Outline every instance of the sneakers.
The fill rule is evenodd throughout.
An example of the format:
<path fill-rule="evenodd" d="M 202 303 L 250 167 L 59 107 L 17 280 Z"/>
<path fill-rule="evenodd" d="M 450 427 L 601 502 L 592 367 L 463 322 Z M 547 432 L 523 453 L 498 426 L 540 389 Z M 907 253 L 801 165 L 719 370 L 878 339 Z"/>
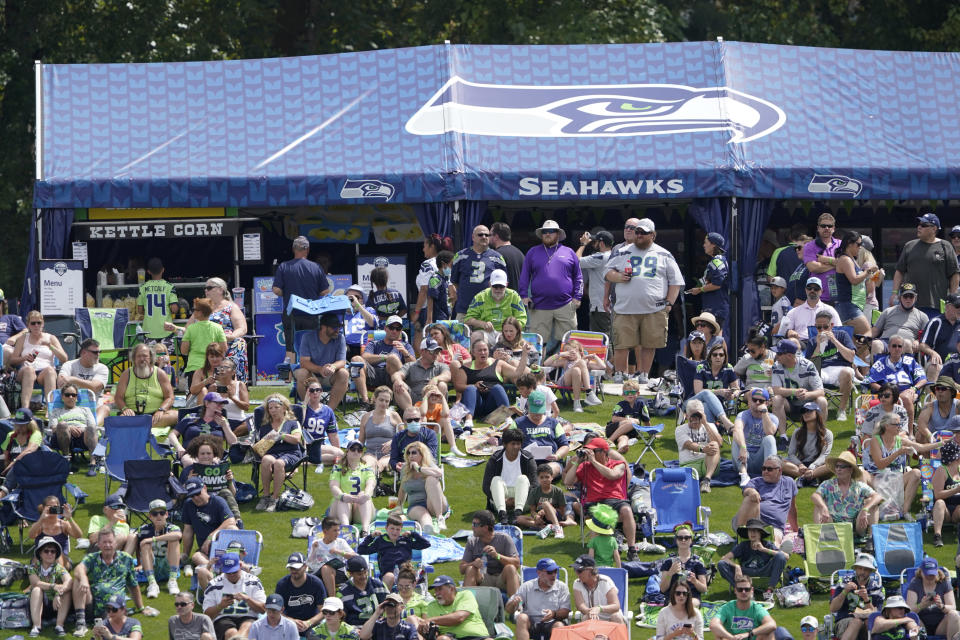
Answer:
<path fill-rule="evenodd" d="M 66 636 L 66 632 L 63 626 L 58 625 L 54 627 L 55 636 L 60 637 L 64 637 Z"/>
<path fill-rule="evenodd" d="M 167 590 L 170 595 L 176 595 L 180 593 L 180 591 L 177 579 L 175 576 L 171 576 L 167 582 Z"/>
<path fill-rule="evenodd" d="M 84 637 L 89 631 L 85 623 L 83 624 L 78 624 L 75 630 L 73 635 L 76 637 Z"/>
<path fill-rule="evenodd" d="M 634 561 L 638 560 L 638 549 L 636 545 L 628 548 L 627 555 L 627 561 Z"/>
<path fill-rule="evenodd" d="M 937 533 L 936 532 L 933 536 L 933 546 L 936 547 L 943 547 L 943 542 L 942 535 Z"/>
<path fill-rule="evenodd" d="M 499 524 L 504 525 L 508 525 L 508 513 L 504 510 L 499 510 L 497 516 Z"/>
<path fill-rule="evenodd" d="M 637 543 L 636 547 L 638 551 L 646 553 L 659 553 L 661 554 L 667 552 L 664 546 L 643 540 Z"/>
<path fill-rule="evenodd" d="M 553 529 L 554 533 L 554 537 L 558 539 L 564 539 L 564 532 L 562 527 L 558 524 L 559 525 L 551 525 Z"/>
<path fill-rule="evenodd" d="M 91 463 L 86 473 L 86 477 L 95 477 L 97 474 L 98 465 L 94 463 Z"/>
<path fill-rule="evenodd" d="M 257 503 L 255 507 L 255 511 L 265 511 L 272 497 L 268 494 L 261 497 Z"/>
<path fill-rule="evenodd" d="M 640 385 L 646 385 L 648 382 L 648 373 L 638 373 L 635 377 L 637 381 Z"/>
<path fill-rule="evenodd" d="M 787 451 L 789 447 L 789 437 L 785 434 L 781 434 L 777 439 L 777 445 L 778 451 Z"/>
<path fill-rule="evenodd" d="M 595 391 L 591 390 L 591 392 L 584 398 L 583 402 L 589 406 L 596 406 L 602 404 L 602 402 L 597 396 Z"/>
<path fill-rule="evenodd" d="M 537 537 L 541 539 L 545 539 L 551 535 L 556 533 L 552 525 L 547 525 L 537 532 Z"/>
<path fill-rule="evenodd" d="M 275 512 L 278 504 L 278 500 L 268 496 L 268 501 L 264 509 L 265 512 Z"/>
<path fill-rule="evenodd" d="M 624 380 L 624 375 L 623 373 L 618 371 L 614 374 L 612 378 L 612 382 L 616 384 L 622 384 Z"/>
<path fill-rule="evenodd" d="M 839 410 L 836 419 L 841 422 L 845 422 L 847 419 L 847 412 L 844 410 Z"/>
<path fill-rule="evenodd" d="M 711 482 L 709 478 L 705 478 L 700 481 L 700 489 L 701 493 L 711 493 Z"/>
<path fill-rule="evenodd" d="M 584 411 L 579 400 L 574 400 L 573 403 L 573 412 L 579 413 L 583 413 Z"/>
<path fill-rule="evenodd" d="M 474 422 L 472 417 L 468 417 L 468 418 L 464 420 L 463 425 L 464 429 L 468 428 L 472 430 L 474 427 Z"/>
<path fill-rule="evenodd" d="M 192 564 L 185 564 L 187 565 L 183 568 L 182 572 L 185 577 L 192 577 L 194 573 L 194 570 Z"/>
<path fill-rule="evenodd" d="M 35 626 L 36 627 L 32 627 L 29 633 L 30 638 L 31 637 L 38 637 L 40 634 L 40 628 Z"/>
<path fill-rule="evenodd" d="M 764 591 L 763 598 L 764 602 L 772 604 L 775 604 L 775 597 L 773 589 L 768 589 Z"/>
<path fill-rule="evenodd" d="M 744 487 L 750 482 L 750 478 L 746 471 L 740 471 L 740 479 L 739 483 L 740 489 Z"/>
<path fill-rule="evenodd" d="M 160 588 L 158 584 L 154 578 L 148 581 L 146 597 L 151 599 L 158 598 L 160 594 Z"/>

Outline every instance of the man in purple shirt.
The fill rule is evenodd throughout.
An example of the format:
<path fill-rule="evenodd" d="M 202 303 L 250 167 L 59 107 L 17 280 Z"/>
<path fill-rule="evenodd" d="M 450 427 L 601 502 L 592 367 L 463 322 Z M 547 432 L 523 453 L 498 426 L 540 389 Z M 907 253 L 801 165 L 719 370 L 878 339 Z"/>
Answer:
<path fill-rule="evenodd" d="M 821 298 L 825 303 L 834 300 L 837 294 L 836 279 L 836 260 L 835 255 L 841 241 L 833 236 L 836 226 L 835 216 L 828 212 L 824 212 L 818 217 L 817 232 L 817 238 L 803 245 L 803 262 L 812 275 L 821 281 L 822 291 Z"/>
<path fill-rule="evenodd" d="M 781 546 L 786 522 L 795 497 L 798 493 L 795 480 L 782 474 L 782 460 L 777 456 L 769 456 L 764 460 L 760 477 L 751 479 L 743 489 L 743 500 L 740 508 L 734 518 L 732 525 L 734 530 L 744 525 L 751 519 L 759 519 L 774 528 L 774 539 L 777 546 Z M 780 549 L 789 554 L 792 549 L 792 544 L 786 549 Z"/>
<path fill-rule="evenodd" d="M 565 333 L 577 328 L 576 311 L 580 304 L 583 292 L 583 279 L 578 257 L 573 250 L 561 244 L 566 235 L 555 220 L 546 220 L 536 233 L 543 243 L 530 249 L 525 256 L 520 276 L 518 291 L 529 308 L 527 330 L 541 335 L 548 351 L 556 342 L 560 341 Z"/>

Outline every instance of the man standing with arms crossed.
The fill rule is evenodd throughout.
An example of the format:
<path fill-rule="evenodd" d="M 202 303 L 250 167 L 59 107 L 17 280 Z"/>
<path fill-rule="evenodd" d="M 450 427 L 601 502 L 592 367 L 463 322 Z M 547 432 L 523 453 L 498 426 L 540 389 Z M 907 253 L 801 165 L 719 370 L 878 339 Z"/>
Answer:
<path fill-rule="evenodd" d="M 614 307 L 616 313 L 615 322 L 614 367 L 619 374 L 627 371 L 628 349 L 640 346 L 640 356 L 637 366 L 637 379 L 642 384 L 646 384 L 656 349 L 666 346 L 668 327 L 668 317 L 684 284 L 684 279 L 675 259 L 670 252 L 655 243 L 656 233 L 653 221 L 645 218 L 638 223 L 633 244 L 626 245 L 612 254 L 604 275 L 607 281 L 615 284 L 616 301 Z"/>

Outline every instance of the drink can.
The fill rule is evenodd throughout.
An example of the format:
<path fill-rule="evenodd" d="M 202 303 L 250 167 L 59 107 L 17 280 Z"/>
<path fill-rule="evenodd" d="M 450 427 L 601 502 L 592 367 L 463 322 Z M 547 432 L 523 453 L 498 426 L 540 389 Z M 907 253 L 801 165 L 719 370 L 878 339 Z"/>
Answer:
<path fill-rule="evenodd" d="M 633 268 L 632 265 L 628 264 L 624 267 L 624 269 L 623 273 L 629 277 L 632 277 L 633 272 Z"/>
<path fill-rule="evenodd" d="M 396 508 L 398 504 L 398 497 L 396 496 L 389 496 L 388 499 L 388 508 L 392 510 Z"/>
<path fill-rule="evenodd" d="M 145 280 L 145 270 L 141 268 L 142 269 L 137 269 L 137 278 L 138 284 L 144 284 Z"/>

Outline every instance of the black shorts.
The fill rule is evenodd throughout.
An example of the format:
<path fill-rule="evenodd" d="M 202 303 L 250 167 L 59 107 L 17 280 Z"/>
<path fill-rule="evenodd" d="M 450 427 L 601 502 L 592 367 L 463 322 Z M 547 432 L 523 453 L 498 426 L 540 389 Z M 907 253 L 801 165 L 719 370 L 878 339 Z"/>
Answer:
<path fill-rule="evenodd" d="M 318 325 L 318 318 L 315 316 L 294 314 L 296 315 L 287 315 L 284 311 L 282 318 L 286 350 L 292 352 L 294 351 L 295 335 L 297 331 L 316 330 Z"/>
<path fill-rule="evenodd" d="M 596 502 L 584 504 L 584 509 L 589 512 L 589 508 L 594 504 L 603 504 L 610 507 L 619 513 L 620 507 L 625 506 L 632 509 L 631 504 L 628 500 L 614 499 L 603 499 Z"/>
<path fill-rule="evenodd" d="M 246 621 L 257 621 L 257 616 L 237 617 L 229 616 L 231 617 L 222 617 L 214 621 L 214 631 L 218 640 L 222 640 L 227 630 L 231 629 L 235 630 L 239 630 L 240 626 Z"/>
<path fill-rule="evenodd" d="M 349 362 L 353 357 L 357 357 L 362 355 L 362 345 L 353 345 L 347 344 L 347 361 Z"/>
<path fill-rule="evenodd" d="M 529 633 L 531 640 L 549 640 L 553 627 L 562 621 L 557 620 L 553 620 L 548 622 L 541 622 L 531 625 L 530 628 Z"/>
<path fill-rule="evenodd" d="M 368 363 L 365 368 L 365 372 L 368 388 L 371 392 L 372 391 L 379 386 L 391 386 L 390 377 L 385 367 L 379 367 L 371 365 Z"/>
<path fill-rule="evenodd" d="M 615 431 L 618 429 L 621 423 L 611 421 L 607 423 L 605 431 L 605 435 L 607 439 L 610 439 Z M 639 434 L 634 427 L 634 429 L 632 432 L 624 434 L 629 438 L 638 438 Z"/>

